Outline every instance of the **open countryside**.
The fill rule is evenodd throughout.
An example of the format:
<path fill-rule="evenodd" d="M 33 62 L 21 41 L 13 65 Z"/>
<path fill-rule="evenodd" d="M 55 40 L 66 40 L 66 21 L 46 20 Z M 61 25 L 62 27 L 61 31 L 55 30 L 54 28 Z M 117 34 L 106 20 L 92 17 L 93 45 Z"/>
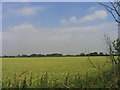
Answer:
<path fill-rule="evenodd" d="M 36 85 L 38 85 L 42 87 L 41 85 L 42 85 L 40 80 L 41 80 L 42 75 L 44 75 L 47 73 L 48 76 L 46 77 L 47 79 L 46 84 L 47 85 L 42 88 L 47 87 L 52 87 L 56 85 L 56 80 L 58 81 L 57 84 L 59 84 L 55 87 L 60 87 L 60 86 L 65 88 L 65 86 L 63 85 L 58 85 L 61 83 L 65 83 L 65 80 L 68 74 L 71 76 L 69 77 L 73 79 L 74 82 L 74 80 L 76 75 L 80 76 L 81 79 L 84 79 L 87 73 L 89 78 L 91 76 L 96 76 L 96 75 L 99 70 L 95 69 L 90 63 L 88 59 L 88 57 L 84 56 L 86 57 L 40 57 L 34 58 L 36 57 L 24 58 L 3 58 L 2 63 L 3 67 L 2 72 L 3 70 L 3 88 L 7 88 L 16 87 L 22 88 L 23 82 L 25 80 L 21 80 L 18 82 L 13 86 L 13 85 L 15 82 L 15 80 L 22 78 L 22 79 L 26 77 L 26 81 L 27 87 L 36 87 Z M 107 57 L 103 56 L 91 56 L 90 58 L 94 65 L 95 63 L 96 67 L 103 67 L 106 61 L 109 61 Z M 112 65 L 107 63 L 105 66 L 105 67 L 107 70 L 110 69 L 111 66 Z M 82 84 L 81 83 L 77 83 L 77 86 L 73 83 L 74 86 L 72 87 L 76 87 L 80 88 L 78 86 Z M 30 86 L 30 78 L 32 74 L 32 82 Z M 22 73 L 24 74 L 19 77 L 20 73 L 21 75 Z M 73 86 L 69 85 L 67 86 L 71 86 L 71 87 Z M 53 84 L 51 83 L 52 81 L 53 83 Z"/>
<path fill-rule="evenodd" d="M 25 0 L 26 2 L 15 0 L 13 0 L 17 2 L 9 2 L 4 2 L 0 3 L 0 11 L 2 11 L 2 31 L 0 31 L 0 42 L 3 44 L 0 44 L 0 64 L 2 64 L 0 68 L 2 72 L 0 72 L 0 88 L 14 88 L 18 89 L 29 88 L 90 88 L 120 88 L 120 27 L 120 19 L 118 18 L 120 15 L 120 2 L 117 1 L 113 2 L 96 2 L 28 2 L 28 0 Z"/>

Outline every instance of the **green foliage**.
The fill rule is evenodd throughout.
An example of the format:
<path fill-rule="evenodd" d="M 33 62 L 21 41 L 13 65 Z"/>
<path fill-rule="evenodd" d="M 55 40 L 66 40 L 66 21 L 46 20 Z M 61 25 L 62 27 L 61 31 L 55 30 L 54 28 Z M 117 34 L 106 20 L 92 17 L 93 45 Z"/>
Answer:
<path fill-rule="evenodd" d="M 118 57 L 118 58 L 114 60 L 116 62 L 115 65 L 116 63 L 115 68 L 115 74 L 116 74 L 118 78 L 117 83 L 120 89 L 120 39 L 117 39 L 116 41 L 115 39 L 113 43 L 114 51 L 112 52 L 117 53 Z"/>
<path fill-rule="evenodd" d="M 113 41 L 113 46 L 115 51 L 113 52 L 116 53 L 118 54 L 116 55 L 120 55 L 120 40 L 118 39 L 117 39 Z"/>

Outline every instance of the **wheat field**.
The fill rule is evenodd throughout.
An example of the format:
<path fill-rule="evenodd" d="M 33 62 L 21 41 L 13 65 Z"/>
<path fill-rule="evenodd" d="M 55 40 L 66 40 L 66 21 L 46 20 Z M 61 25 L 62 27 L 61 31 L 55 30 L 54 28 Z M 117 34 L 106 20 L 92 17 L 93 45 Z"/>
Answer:
<path fill-rule="evenodd" d="M 3 88 L 19 87 L 23 87 L 24 85 L 20 83 L 25 83 L 27 87 L 39 87 L 35 85 L 39 85 L 40 83 L 41 78 L 47 78 L 47 80 L 46 82 L 50 84 L 46 86 L 40 86 L 43 87 L 52 87 L 54 86 L 53 83 L 60 82 L 62 82 L 66 80 L 66 76 L 68 76 L 72 78 L 75 78 L 75 75 L 78 75 L 82 77 L 83 79 L 86 74 L 89 76 L 94 76 L 94 72 L 98 72 L 100 70 L 98 70 L 92 66 L 92 65 L 88 59 L 88 57 L 37 57 L 33 58 L 32 57 L 28 58 L 2 58 L 2 76 Z M 92 62 L 96 67 L 98 66 L 102 67 L 106 61 L 107 59 L 106 57 L 102 56 L 97 56 L 95 57 L 90 57 L 90 59 Z M 111 66 L 107 63 L 105 66 L 105 68 L 109 68 Z M 60 87 L 62 87 L 61 85 Z M 58 81 L 55 81 L 56 80 Z M 64 88 L 64 85 L 63 86 Z"/>

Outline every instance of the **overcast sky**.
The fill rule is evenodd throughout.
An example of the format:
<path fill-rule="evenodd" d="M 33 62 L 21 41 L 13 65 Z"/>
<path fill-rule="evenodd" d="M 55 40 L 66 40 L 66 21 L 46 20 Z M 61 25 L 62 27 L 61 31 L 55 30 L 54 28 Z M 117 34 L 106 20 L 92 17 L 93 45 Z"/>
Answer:
<path fill-rule="evenodd" d="M 93 2 L 89 3 L 88 2 L 82 3 L 84 2 L 74 3 L 52 3 L 54 2 L 49 3 L 45 3 L 39 2 L 35 3 L 26 2 L 20 3 L 15 3 L 11 2 L 11 3 L 4 2 L 2 6 L 3 11 L 2 16 L 2 20 L 3 29 L 1 33 L 2 33 L 2 42 L 3 48 L 2 46 L 3 52 L 2 50 L 3 55 L 10 55 L 27 54 L 38 53 L 43 54 L 52 53 L 73 54 L 78 54 L 82 52 L 85 52 L 85 49 L 90 52 L 97 51 L 97 52 L 104 51 L 102 52 L 107 52 L 105 43 L 104 39 L 104 35 L 105 33 L 109 35 L 111 39 L 112 40 L 116 39 L 118 33 L 117 28 L 117 24 L 112 17 L 106 10 L 104 10 L 106 9 L 97 3 Z"/>

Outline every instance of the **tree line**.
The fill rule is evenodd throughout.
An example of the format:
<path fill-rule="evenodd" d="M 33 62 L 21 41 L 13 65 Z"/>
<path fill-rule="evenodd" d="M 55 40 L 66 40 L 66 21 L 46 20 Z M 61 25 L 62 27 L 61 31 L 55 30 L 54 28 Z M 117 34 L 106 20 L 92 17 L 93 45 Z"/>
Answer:
<path fill-rule="evenodd" d="M 6 55 L 2 56 L 3 58 L 6 57 L 73 57 L 86 56 L 109 56 L 109 54 L 105 54 L 102 52 L 97 53 L 99 52 L 92 52 L 88 54 L 84 53 L 82 53 L 75 55 L 69 55 L 71 54 L 65 55 L 58 53 L 44 54 L 33 54 L 29 55 L 25 54 L 13 56 L 10 56 Z M 113 54 L 116 56 L 118 54 Z"/>

